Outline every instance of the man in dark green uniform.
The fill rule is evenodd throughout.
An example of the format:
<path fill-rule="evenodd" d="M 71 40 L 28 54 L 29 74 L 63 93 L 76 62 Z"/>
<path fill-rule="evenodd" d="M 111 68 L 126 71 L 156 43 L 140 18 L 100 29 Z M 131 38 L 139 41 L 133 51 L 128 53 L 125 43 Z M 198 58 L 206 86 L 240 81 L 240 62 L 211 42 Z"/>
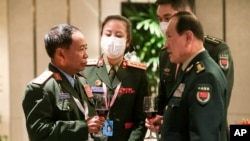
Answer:
<path fill-rule="evenodd" d="M 223 72 L 227 79 L 229 91 L 227 95 L 224 100 L 228 108 L 230 100 L 234 81 L 234 72 L 233 59 L 229 48 L 226 43 L 219 39 L 211 36 L 206 35 L 204 38 L 204 46 L 205 48 L 213 59 L 219 66 Z M 170 95 L 170 93 L 176 80 L 176 73 L 179 66 L 175 64 L 170 62 L 168 54 L 165 47 L 163 47 L 160 52 L 159 57 L 159 62 L 160 78 L 158 96 L 159 101 L 158 106 L 159 112 L 158 110 L 158 115 L 156 121 L 161 119 L 164 109 L 168 102 Z M 168 26 L 169 19 L 173 15 L 179 11 L 187 11 L 191 12 L 192 10 L 188 1 L 189 0 L 156 0 L 157 7 L 157 14 L 161 29 L 164 34 Z"/>
<path fill-rule="evenodd" d="M 218 64 L 225 75 L 227 79 L 228 83 L 229 90 L 229 94 L 226 100 L 227 105 L 229 105 L 232 90 L 234 81 L 234 71 L 233 60 L 230 49 L 229 48 L 227 44 L 220 39 L 207 35 L 204 38 L 204 46 L 216 63 Z M 165 47 L 161 49 L 159 60 L 160 64 L 159 65 L 160 73 L 159 96 L 159 100 L 160 100 L 159 104 L 159 109 L 161 109 L 158 114 L 162 114 L 162 111 L 166 105 L 169 93 L 171 90 L 175 81 L 176 71 L 177 65 L 172 63 L 169 61 L 169 57 Z M 157 0 L 156 3 L 158 5 L 157 14 L 160 24 L 162 31 L 164 32 L 166 31 L 169 20 L 172 15 L 179 11 L 187 11 L 191 12 L 192 10 L 189 5 L 188 0 Z"/>
<path fill-rule="evenodd" d="M 70 141 L 68 140 L 78 141 L 91 140 L 90 134 L 93 133 L 98 132 L 104 124 L 104 118 L 96 116 L 96 113 L 93 101 L 93 95 L 84 77 L 77 73 L 84 69 L 87 62 L 87 44 L 81 32 L 76 27 L 65 24 L 60 24 L 50 29 L 50 30 L 45 36 L 45 45 L 47 53 L 51 59 L 48 69 L 35 79 L 30 82 L 27 86 L 22 104 L 26 120 L 26 126 L 29 138 L 30 141 Z"/>
<path fill-rule="evenodd" d="M 226 78 L 222 71 L 207 52 L 203 46 L 204 35 L 201 23 L 191 13 L 182 11 L 177 13 L 170 19 L 169 26 L 166 32 L 166 36 L 168 39 L 166 43 L 166 47 L 170 58 L 170 61 L 177 64 L 181 64 L 180 73 L 177 75 L 175 84 L 170 94 L 170 98 L 164 112 L 163 121 L 161 128 L 161 134 L 160 141 L 194 141 L 198 140 L 203 141 L 225 141 L 227 138 L 227 126 L 225 121 L 227 118 L 227 106 L 224 101 L 228 94 L 228 86 Z"/>

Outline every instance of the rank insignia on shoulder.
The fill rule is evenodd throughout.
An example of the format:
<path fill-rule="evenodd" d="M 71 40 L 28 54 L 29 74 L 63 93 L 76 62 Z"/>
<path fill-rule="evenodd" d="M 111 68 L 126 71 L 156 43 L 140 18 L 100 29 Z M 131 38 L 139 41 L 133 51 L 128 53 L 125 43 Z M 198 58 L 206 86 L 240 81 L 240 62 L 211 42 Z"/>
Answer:
<path fill-rule="evenodd" d="M 127 66 L 137 68 L 139 69 L 146 70 L 147 68 L 146 64 L 138 62 L 128 61 L 130 60 L 124 60 L 122 63 L 122 67 L 125 68 L 129 67 Z"/>
<path fill-rule="evenodd" d="M 98 59 L 97 58 L 95 59 L 87 59 L 87 66 L 96 65 L 97 65 Z"/>
<path fill-rule="evenodd" d="M 211 43 L 215 44 L 219 44 L 224 41 L 220 39 L 209 35 L 205 35 L 204 38 L 205 40 Z"/>
<path fill-rule="evenodd" d="M 55 79 L 60 81 L 61 79 L 62 81 L 61 75 L 58 73 L 53 73 L 53 75 Z"/>
<path fill-rule="evenodd" d="M 229 55 L 227 54 L 220 54 L 219 57 L 219 63 L 220 67 L 224 70 L 227 70 L 229 67 Z"/>
<path fill-rule="evenodd" d="M 196 73 L 199 73 L 205 70 L 205 67 L 203 66 L 204 65 L 199 62 L 197 62 L 196 65 Z"/>
<path fill-rule="evenodd" d="M 44 71 L 44 72 L 32 81 L 32 83 L 41 85 L 45 83 L 53 74 L 53 72 L 49 71 Z"/>
<path fill-rule="evenodd" d="M 196 98 L 199 103 L 203 105 L 209 102 L 210 98 L 210 92 L 211 90 L 210 85 L 209 85 L 203 84 L 205 85 L 199 85 L 197 88 Z"/>

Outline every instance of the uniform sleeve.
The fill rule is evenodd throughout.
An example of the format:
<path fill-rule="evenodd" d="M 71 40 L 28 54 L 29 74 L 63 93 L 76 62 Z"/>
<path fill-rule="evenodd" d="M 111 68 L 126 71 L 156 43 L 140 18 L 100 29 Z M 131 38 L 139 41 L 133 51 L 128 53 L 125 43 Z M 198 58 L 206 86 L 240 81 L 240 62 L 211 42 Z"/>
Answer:
<path fill-rule="evenodd" d="M 149 94 L 148 83 L 146 75 L 146 72 L 143 72 L 141 76 L 141 81 L 137 83 L 141 84 L 139 86 L 139 90 L 137 94 L 136 101 L 135 109 L 137 109 L 134 112 L 135 121 L 137 121 L 135 126 L 131 133 L 129 138 L 128 141 L 140 141 L 144 140 L 144 139 L 147 129 L 145 126 L 145 118 L 146 118 L 145 114 L 143 110 L 143 104 L 144 96 L 147 96 Z"/>
<path fill-rule="evenodd" d="M 163 60 L 164 58 L 162 56 L 162 51 L 160 52 L 159 61 L 159 72 L 160 70 L 159 74 L 160 74 L 159 76 L 160 80 L 158 86 L 158 113 L 159 115 L 163 115 L 164 107 L 166 106 L 167 102 L 166 103 L 167 96 L 165 91 L 163 71 Z"/>
<path fill-rule="evenodd" d="M 228 82 L 229 94 L 227 98 L 227 106 L 229 105 L 231 97 L 234 81 L 234 67 L 233 58 L 231 53 L 228 47 L 226 49 L 219 52 L 217 58 L 218 56 L 218 62 L 217 62 L 222 70 L 225 76 L 226 76 L 227 82 Z M 221 44 L 221 46 L 228 46 L 225 44 Z"/>
<path fill-rule="evenodd" d="M 194 141 L 198 139 L 204 141 L 212 141 L 219 140 L 221 136 L 222 125 L 225 115 L 225 108 L 223 100 L 223 95 L 225 92 L 223 88 L 226 88 L 220 82 L 214 75 L 206 74 L 205 75 L 201 75 L 197 78 L 195 82 L 190 89 L 190 94 L 188 97 L 187 105 L 189 106 L 188 114 L 189 116 L 188 120 L 189 118 L 188 124 L 189 122 L 189 127 L 190 141 Z M 206 78 L 208 79 L 203 79 Z"/>
<path fill-rule="evenodd" d="M 52 97 L 54 96 L 49 95 L 49 93 L 39 86 L 34 84 L 31 84 L 27 86 L 22 104 L 26 120 L 26 125 L 28 133 L 30 140 L 35 141 L 33 140 L 40 141 L 54 141 L 58 140 L 62 141 L 66 141 L 70 140 L 79 141 L 87 140 L 88 136 L 88 130 L 86 122 L 82 120 L 66 120 L 68 121 L 60 120 L 55 118 L 55 103 Z M 56 91 L 55 88 L 54 91 Z"/>

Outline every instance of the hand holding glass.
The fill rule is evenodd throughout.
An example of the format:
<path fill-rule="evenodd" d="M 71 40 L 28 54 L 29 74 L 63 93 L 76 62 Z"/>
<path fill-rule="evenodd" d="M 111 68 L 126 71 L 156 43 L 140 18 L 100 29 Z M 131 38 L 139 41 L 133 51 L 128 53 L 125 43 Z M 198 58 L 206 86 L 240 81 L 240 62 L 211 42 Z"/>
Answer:
<path fill-rule="evenodd" d="M 107 98 L 104 96 L 100 94 L 99 94 L 95 96 L 95 105 L 96 111 L 99 117 L 103 117 L 106 118 L 109 111 L 109 109 L 107 103 Z M 100 137 L 104 136 L 102 132 L 102 130 L 101 128 L 99 132 L 94 134 L 94 136 L 99 137 Z"/>
<path fill-rule="evenodd" d="M 144 98 L 143 107 L 144 111 L 146 114 L 148 120 L 155 118 L 157 113 L 158 108 L 157 107 L 157 101 L 156 97 L 152 96 L 147 96 L 145 97 Z M 153 136 L 151 130 L 148 137 L 145 137 L 145 139 L 155 139 L 157 138 Z"/>

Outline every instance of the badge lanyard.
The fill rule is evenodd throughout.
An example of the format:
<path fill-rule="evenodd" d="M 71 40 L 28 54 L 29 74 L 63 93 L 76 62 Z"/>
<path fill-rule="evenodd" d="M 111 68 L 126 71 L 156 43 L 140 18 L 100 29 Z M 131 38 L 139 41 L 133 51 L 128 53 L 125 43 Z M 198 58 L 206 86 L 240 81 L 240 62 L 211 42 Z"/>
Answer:
<path fill-rule="evenodd" d="M 108 102 L 107 97 L 107 88 L 105 83 L 103 83 L 104 96 L 106 97 L 106 104 L 110 109 L 112 107 L 116 99 L 119 92 L 119 90 L 121 86 L 121 81 L 117 86 L 115 90 L 115 92 L 110 102 L 109 100 Z"/>

